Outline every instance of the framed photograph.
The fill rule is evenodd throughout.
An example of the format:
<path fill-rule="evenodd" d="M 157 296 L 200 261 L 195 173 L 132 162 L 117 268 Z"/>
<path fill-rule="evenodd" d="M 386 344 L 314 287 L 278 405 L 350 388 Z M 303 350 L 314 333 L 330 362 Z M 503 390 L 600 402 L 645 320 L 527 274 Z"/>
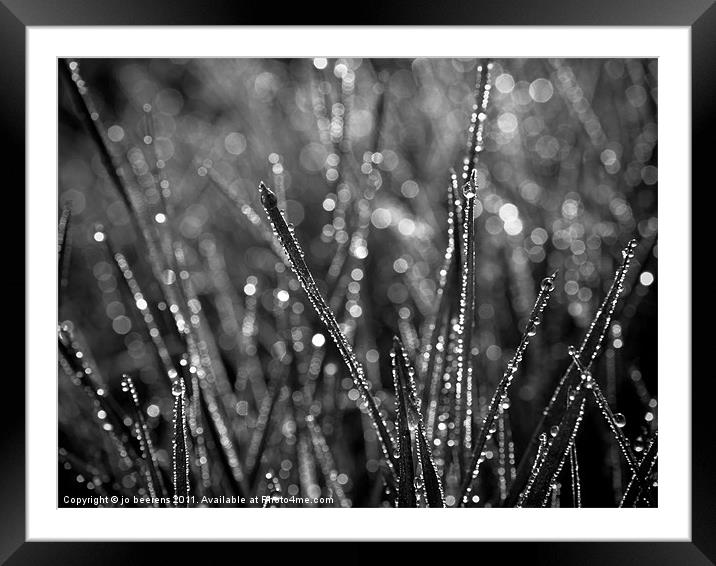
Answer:
<path fill-rule="evenodd" d="M 283 542 L 272 551 L 337 557 L 402 556 L 405 550 L 376 542 L 444 542 L 426 554 L 442 560 L 452 544 L 479 560 L 507 557 L 544 564 L 669 563 L 708 564 L 716 561 L 713 426 L 709 411 L 713 388 L 707 376 L 691 379 L 692 221 L 692 186 L 710 163 L 716 10 L 709 2 L 591 5 L 528 5 L 364 6 L 356 25 L 335 25 L 334 6 L 312 7 L 327 20 L 309 20 L 308 8 L 259 7 L 248 19 L 226 3 L 208 8 L 182 3 L 46 4 L 2 0 L 3 116 L 11 197 L 9 238 L 25 235 L 25 250 L 10 240 L 7 249 L 25 257 L 7 261 L 10 305 L 24 283 L 23 331 L 7 326 L 24 351 L 24 381 L 19 380 L 10 348 L 7 355 L 9 421 L 2 442 L 4 524 L 0 558 L 10 564 L 65 564 L 203 560 L 215 547 L 242 558 L 249 542 Z"/>

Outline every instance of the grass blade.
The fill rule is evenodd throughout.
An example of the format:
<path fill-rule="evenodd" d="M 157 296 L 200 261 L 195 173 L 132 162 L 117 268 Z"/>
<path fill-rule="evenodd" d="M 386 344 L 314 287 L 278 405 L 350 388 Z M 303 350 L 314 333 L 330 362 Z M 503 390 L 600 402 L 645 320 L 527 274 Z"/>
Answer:
<path fill-rule="evenodd" d="M 578 458 L 576 446 L 574 442 L 571 447 L 569 455 L 570 461 L 570 473 L 572 490 L 573 506 L 576 508 L 581 508 L 581 482 L 579 472 Z"/>
<path fill-rule="evenodd" d="M 465 199 L 462 238 L 464 254 L 461 266 L 461 273 L 456 352 L 457 356 L 457 371 L 455 381 L 455 422 L 457 445 L 457 460 L 460 473 L 465 469 L 463 464 L 465 452 L 462 448 L 470 442 L 472 417 L 470 394 L 473 376 L 473 368 L 471 351 L 472 345 L 472 331 L 474 323 L 475 267 L 475 237 L 474 204 L 477 193 L 476 170 L 473 169 L 469 180 L 462 188 Z"/>
<path fill-rule="evenodd" d="M 174 398 L 172 454 L 172 475 L 175 499 L 174 503 L 175 507 L 188 507 L 189 483 L 189 457 L 187 446 L 186 409 L 186 388 L 183 380 L 179 376 L 172 386 L 172 394 Z"/>
<path fill-rule="evenodd" d="M 394 444 L 387 430 L 386 424 L 370 391 L 364 369 L 355 356 L 351 346 L 339 326 L 333 313 L 320 293 L 311 273 L 304 260 L 304 254 L 297 240 L 289 228 L 282 213 L 278 210 L 276 196 L 264 183 L 260 183 L 259 188 L 262 203 L 273 227 L 275 234 L 280 240 L 284 250 L 288 256 L 293 270 L 307 295 L 314 309 L 336 345 L 367 408 L 378 436 L 385 461 L 390 471 L 391 483 L 397 488 L 397 480 L 395 468 L 397 463 L 393 450 Z"/>
<path fill-rule="evenodd" d="M 622 251 L 622 262 L 617 270 L 612 283 L 600 307 L 597 311 L 578 350 L 577 357 L 588 370 L 598 356 L 612 318 L 617 302 L 622 291 L 625 278 L 629 270 L 637 244 L 636 240 L 631 240 Z M 578 380 L 577 365 L 573 359 L 560 379 L 543 413 L 539 423 L 523 455 L 518 467 L 516 479 L 507 501 L 507 505 L 513 505 L 523 486 L 529 471 L 529 461 L 536 447 L 539 435 L 554 419 L 554 409 L 559 399 L 564 397 L 565 388 L 575 384 Z"/>
<path fill-rule="evenodd" d="M 539 293 L 527 322 L 521 340 L 500 381 L 495 392 L 492 397 L 477 441 L 474 447 L 471 460 L 461 490 L 460 500 L 463 505 L 469 503 L 469 494 L 473 485 L 479 474 L 479 468 L 485 456 L 484 452 L 486 443 L 491 437 L 495 430 L 495 421 L 501 406 L 508 397 L 509 388 L 518 369 L 531 338 L 536 334 L 537 328 L 541 322 L 541 317 L 552 293 L 557 272 L 541 281 Z"/>

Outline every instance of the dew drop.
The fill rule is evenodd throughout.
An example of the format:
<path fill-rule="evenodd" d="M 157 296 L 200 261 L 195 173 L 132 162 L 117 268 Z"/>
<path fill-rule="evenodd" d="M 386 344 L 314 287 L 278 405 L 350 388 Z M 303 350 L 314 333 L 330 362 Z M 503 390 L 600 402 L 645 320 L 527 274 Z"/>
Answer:
<path fill-rule="evenodd" d="M 626 420 L 625 416 L 621 413 L 615 413 L 614 415 L 614 419 L 615 423 L 619 428 L 623 428 L 626 424 Z"/>
<path fill-rule="evenodd" d="M 550 428 L 550 433 L 551 437 L 555 438 L 557 435 L 559 431 L 559 426 L 555 425 Z"/>
<path fill-rule="evenodd" d="M 551 277 L 547 277 L 542 280 L 541 285 L 541 290 L 546 292 L 550 292 L 554 291 L 554 281 Z"/>
<path fill-rule="evenodd" d="M 593 387 L 593 378 L 590 372 L 585 372 L 581 374 L 581 378 L 583 381 L 587 389 L 592 389 Z"/>
<path fill-rule="evenodd" d="M 474 198 L 476 195 L 477 185 L 477 181 L 476 170 L 472 168 L 469 181 L 463 185 L 462 189 L 463 191 L 463 195 L 468 199 Z"/>

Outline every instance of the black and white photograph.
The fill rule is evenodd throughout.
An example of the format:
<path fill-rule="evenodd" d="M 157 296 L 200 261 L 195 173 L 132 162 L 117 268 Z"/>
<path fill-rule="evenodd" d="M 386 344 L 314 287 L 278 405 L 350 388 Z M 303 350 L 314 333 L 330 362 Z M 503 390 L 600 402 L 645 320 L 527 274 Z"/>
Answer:
<path fill-rule="evenodd" d="M 345 5 L 113 0 L 0 0 L 0 122 L 3 131 L 5 332 L 3 432 L 0 436 L 0 565 L 189 564 L 262 561 L 405 562 L 417 550 L 420 562 L 508 562 L 555 566 L 625 564 L 707 566 L 716 560 L 714 380 L 693 361 L 710 352 L 710 330 L 694 323 L 708 314 L 711 277 L 692 273 L 709 265 L 711 206 L 701 202 L 712 184 L 715 0 L 603 0 L 404 3 L 388 0 Z"/>
<path fill-rule="evenodd" d="M 57 506 L 61 508 L 132 507 L 335 508 L 659 508 L 658 239 L 659 136 L 659 60 L 655 58 L 137 58 L 58 58 L 57 284 Z"/>

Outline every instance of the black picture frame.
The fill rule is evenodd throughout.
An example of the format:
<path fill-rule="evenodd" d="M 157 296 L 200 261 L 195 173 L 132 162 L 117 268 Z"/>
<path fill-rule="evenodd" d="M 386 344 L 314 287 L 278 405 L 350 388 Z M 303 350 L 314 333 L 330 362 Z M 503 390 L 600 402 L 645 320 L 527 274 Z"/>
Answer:
<path fill-rule="evenodd" d="M 88 0 L 0 0 L 0 130 L 7 143 L 3 153 L 6 208 L 2 228 L 16 240 L 19 233 L 24 234 L 25 186 L 25 98 L 26 28 L 30 26 L 99 25 L 208 25 L 317 24 L 334 25 L 350 20 L 352 25 L 454 25 L 685 26 L 691 29 L 692 81 L 692 185 L 703 191 L 710 190 L 713 153 L 716 35 L 716 7 L 711 0 L 502 0 L 498 2 L 368 0 L 356 5 L 353 13 L 340 13 L 329 3 L 278 5 L 220 0 L 203 3 L 180 0 L 105 0 L 99 3 Z M 5 244 L 3 265 L 6 325 L 8 349 L 18 353 L 3 365 L 3 404 L 0 437 L 0 561 L 9 565 L 146 563 L 160 559 L 174 563 L 212 559 L 216 550 L 239 561 L 250 554 L 267 550 L 253 548 L 254 543 L 206 543 L 202 545 L 125 542 L 26 542 L 25 487 L 25 382 L 20 376 L 17 360 L 24 359 L 26 345 L 24 312 L 13 313 L 7 305 L 20 309 L 19 296 L 25 294 L 25 304 L 34 299 L 25 292 L 25 248 L 17 244 Z M 692 391 L 692 537 L 690 542 L 599 542 L 451 543 L 473 560 L 506 560 L 511 563 L 524 560 L 539 564 L 716 564 L 716 489 L 715 422 L 710 413 L 715 393 L 711 371 L 698 372 L 693 368 Z M 357 551 L 346 552 L 344 543 L 323 543 L 320 553 L 294 543 L 273 544 L 268 548 L 277 561 L 288 553 L 310 552 L 309 560 L 324 557 L 341 561 L 402 557 L 405 550 L 381 543 L 366 543 Z M 709 265 L 708 235 L 692 231 L 693 257 Z M 693 327 L 693 352 L 704 352 L 712 330 Z M 424 560 L 446 558 L 444 546 L 427 548 L 422 544 L 416 547 Z M 690 187 L 669 187 L 672 198 L 683 198 Z M 692 297 L 708 302 L 710 291 L 697 292 L 692 284 Z M 705 222 L 693 215 L 693 227 L 702 228 Z M 703 205 L 692 210 L 709 215 L 709 209 Z M 694 278 L 692 283 L 705 285 L 709 278 Z"/>

